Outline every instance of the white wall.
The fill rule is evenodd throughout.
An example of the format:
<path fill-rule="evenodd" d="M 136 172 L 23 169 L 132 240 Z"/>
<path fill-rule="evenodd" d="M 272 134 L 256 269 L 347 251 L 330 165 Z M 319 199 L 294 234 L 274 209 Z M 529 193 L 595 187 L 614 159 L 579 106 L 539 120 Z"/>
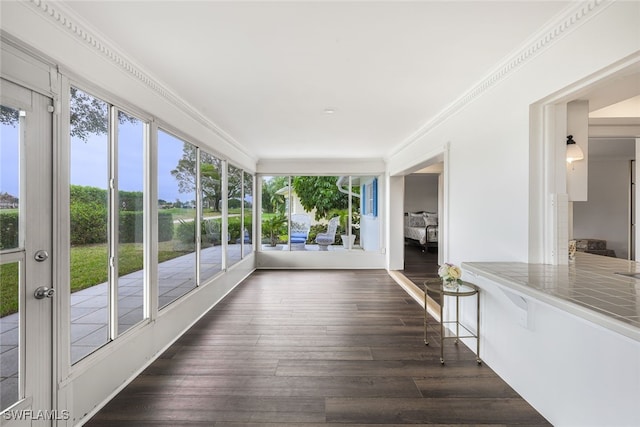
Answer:
<path fill-rule="evenodd" d="M 405 189 L 404 208 L 405 212 L 417 212 L 421 211 L 438 212 L 438 174 L 413 174 L 405 176 Z"/>
<path fill-rule="evenodd" d="M 589 160 L 588 191 L 588 200 L 584 202 L 573 202 L 573 238 L 591 238 L 607 240 L 607 248 L 615 251 L 617 257 L 627 259 L 628 253 L 629 210 L 630 174 L 630 160 L 634 158 L 635 146 L 634 140 L 612 140 L 598 143 L 618 144 L 625 143 L 630 147 L 630 154 L 625 158 L 607 158 L 591 156 Z M 595 144 L 591 140 L 590 145 Z"/>

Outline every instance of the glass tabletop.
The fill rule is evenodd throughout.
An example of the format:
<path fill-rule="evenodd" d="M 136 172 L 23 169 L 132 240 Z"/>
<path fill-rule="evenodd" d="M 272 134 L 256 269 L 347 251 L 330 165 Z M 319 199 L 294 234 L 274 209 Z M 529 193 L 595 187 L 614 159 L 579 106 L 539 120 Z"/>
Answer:
<path fill-rule="evenodd" d="M 475 295 L 480 290 L 477 286 L 471 283 L 463 281 L 458 287 L 457 289 L 447 289 L 443 287 L 442 279 L 430 279 L 424 281 L 424 286 L 426 291 L 441 294 L 452 296 L 466 296 Z"/>

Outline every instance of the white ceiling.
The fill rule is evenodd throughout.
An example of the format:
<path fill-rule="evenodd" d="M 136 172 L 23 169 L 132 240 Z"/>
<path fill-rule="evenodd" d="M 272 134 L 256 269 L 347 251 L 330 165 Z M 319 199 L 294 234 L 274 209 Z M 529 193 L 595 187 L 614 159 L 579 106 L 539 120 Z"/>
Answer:
<path fill-rule="evenodd" d="M 64 7 L 159 82 L 206 116 L 258 158 L 347 157 L 385 157 L 433 117 L 483 78 L 502 60 L 515 51 L 534 33 L 567 7 L 568 1 L 530 1 L 391 1 L 259 2 L 176 1 L 64 1 Z M 333 114 L 324 113 L 327 108 L 335 110 Z"/>

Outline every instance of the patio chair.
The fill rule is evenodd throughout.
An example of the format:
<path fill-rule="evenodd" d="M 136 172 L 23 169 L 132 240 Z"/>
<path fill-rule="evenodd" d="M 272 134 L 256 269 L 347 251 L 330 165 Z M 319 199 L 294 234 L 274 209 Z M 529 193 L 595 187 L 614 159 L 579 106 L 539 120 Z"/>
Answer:
<path fill-rule="evenodd" d="M 333 244 L 335 240 L 335 236 L 339 221 L 339 217 L 337 216 L 331 219 L 328 224 L 327 231 L 324 233 L 318 233 L 316 237 L 316 242 L 319 246 L 319 250 L 323 251 L 327 251 L 329 245 Z"/>
<path fill-rule="evenodd" d="M 291 219 L 290 242 L 292 246 L 295 245 L 304 247 L 307 240 L 311 225 L 311 220 L 308 214 L 292 214 Z"/>

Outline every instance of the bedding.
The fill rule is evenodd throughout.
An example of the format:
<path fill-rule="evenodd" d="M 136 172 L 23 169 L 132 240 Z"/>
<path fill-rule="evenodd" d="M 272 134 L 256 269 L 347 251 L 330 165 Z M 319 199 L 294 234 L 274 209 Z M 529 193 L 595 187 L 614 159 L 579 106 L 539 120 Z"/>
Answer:
<path fill-rule="evenodd" d="M 437 247 L 438 237 L 438 227 L 437 214 L 424 212 L 425 213 L 406 213 L 404 219 L 404 238 L 415 241 L 426 248 L 433 247 Z"/>

